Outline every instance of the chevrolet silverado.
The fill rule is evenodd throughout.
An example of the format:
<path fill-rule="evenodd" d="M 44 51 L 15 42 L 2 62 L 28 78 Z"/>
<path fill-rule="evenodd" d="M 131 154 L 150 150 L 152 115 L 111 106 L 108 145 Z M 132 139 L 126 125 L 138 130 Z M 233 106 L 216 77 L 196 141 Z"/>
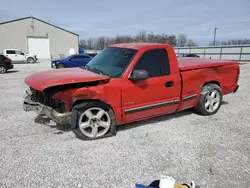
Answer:
<path fill-rule="evenodd" d="M 96 139 L 116 135 L 116 126 L 123 124 L 155 117 L 180 111 L 187 109 L 193 109 L 199 114 L 207 116 L 217 113 L 220 108 L 223 96 L 237 91 L 240 72 L 238 61 L 232 61 L 198 58 L 183 58 L 177 59 L 175 52 L 172 46 L 165 44 L 129 43 L 131 44 L 116 44 L 108 46 L 104 49 L 84 67 L 65 69 L 43 71 L 29 75 L 24 81 L 28 86 L 23 105 L 24 111 L 35 111 L 39 114 L 50 118 L 58 124 L 70 123 L 72 130 L 78 138 L 85 140 Z"/>

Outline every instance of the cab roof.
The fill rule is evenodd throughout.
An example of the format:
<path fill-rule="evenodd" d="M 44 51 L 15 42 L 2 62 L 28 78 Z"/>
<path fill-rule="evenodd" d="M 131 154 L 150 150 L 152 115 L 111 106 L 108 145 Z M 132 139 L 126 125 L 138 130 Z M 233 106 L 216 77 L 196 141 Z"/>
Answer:
<path fill-rule="evenodd" d="M 117 44 L 109 45 L 109 47 L 125 48 L 128 48 L 132 49 L 139 50 L 143 48 L 147 48 L 149 47 L 154 48 L 154 47 L 158 48 L 161 47 L 165 48 L 170 46 L 169 44 L 153 43 L 120 43 L 122 44 Z"/>

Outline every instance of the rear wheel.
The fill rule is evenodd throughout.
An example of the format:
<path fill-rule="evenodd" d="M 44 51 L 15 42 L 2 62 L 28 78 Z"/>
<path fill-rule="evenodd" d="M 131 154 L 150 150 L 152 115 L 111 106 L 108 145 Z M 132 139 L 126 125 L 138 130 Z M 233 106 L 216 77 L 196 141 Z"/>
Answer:
<path fill-rule="evenodd" d="M 91 102 L 84 102 L 75 106 L 72 111 L 72 125 L 76 128 L 72 130 L 75 134 L 77 138 L 84 140 L 92 140 L 107 137 L 116 135 L 116 125 L 115 116 L 113 110 L 108 106 L 102 103 L 93 101 L 94 102 L 90 101 Z"/>
<path fill-rule="evenodd" d="M 221 89 L 218 85 L 214 84 L 208 84 L 204 86 L 203 86 L 198 103 L 196 107 L 195 108 L 196 112 L 202 115 L 212 115 L 217 113 L 220 108 L 223 96 L 222 93 Z"/>
<path fill-rule="evenodd" d="M 0 74 L 2 74 L 6 73 L 7 70 L 5 66 L 1 65 L 0 66 Z"/>
<path fill-rule="evenodd" d="M 61 63 L 60 62 L 57 66 L 56 64 L 56 68 L 61 69 L 61 68 L 65 68 L 65 65 Z"/>
<path fill-rule="evenodd" d="M 34 63 L 35 61 L 35 59 L 31 57 L 30 56 L 27 60 L 28 63 Z"/>

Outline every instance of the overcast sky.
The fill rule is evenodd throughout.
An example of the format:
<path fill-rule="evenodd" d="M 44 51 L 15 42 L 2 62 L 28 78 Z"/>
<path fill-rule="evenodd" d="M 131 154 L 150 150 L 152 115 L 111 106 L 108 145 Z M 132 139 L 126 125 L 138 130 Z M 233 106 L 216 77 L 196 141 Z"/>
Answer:
<path fill-rule="evenodd" d="M 33 16 L 72 31 L 80 35 L 81 38 L 95 37 L 100 35 L 111 36 L 118 34 L 135 34 L 144 29 L 148 32 L 172 34 L 184 33 L 201 45 L 205 45 L 213 40 L 214 27 L 220 27 L 217 31 L 217 40 L 240 38 L 250 38 L 250 0 L 159 0 L 87 0 L 72 0 L 68 1 L 64 0 L 59 1 L 57 0 L 13 0 L 11 1 L 4 1 L 4 6 L 0 6 L 0 21 L 4 21 L 29 16 L 31 11 Z"/>

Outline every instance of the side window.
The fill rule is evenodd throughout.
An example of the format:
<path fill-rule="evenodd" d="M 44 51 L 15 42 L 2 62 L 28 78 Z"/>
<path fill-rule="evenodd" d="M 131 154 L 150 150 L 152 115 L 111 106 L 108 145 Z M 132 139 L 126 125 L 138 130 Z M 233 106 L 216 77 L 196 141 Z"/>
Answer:
<path fill-rule="evenodd" d="M 92 58 L 90 56 L 84 55 L 83 54 L 83 58 Z"/>
<path fill-rule="evenodd" d="M 79 59 L 83 59 L 83 57 L 81 56 L 75 56 L 70 59 L 76 59 L 74 60 Z"/>
<path fill-rule="evenodd" d="M 15 51 L 15 54 L 22 55 L 22 52 L 20 51 Z"/>
<path fill-rule="evenodd" d="M 155 50 L 150 50 L 145 52 L 138 61 L 135 66 L 134 69 L 141 70 L 146 70 L 149 74 L 150 77 L 156 77 L 160 76 L 169 75 L 170 73 L 169 60 L 167 51 L 164 49 L 153 49 Z"/>
<path fill-rule="evenodd" d="M 6 53 L 9 54 L 15 54 L 15 50 L 6 50 Z"/>

